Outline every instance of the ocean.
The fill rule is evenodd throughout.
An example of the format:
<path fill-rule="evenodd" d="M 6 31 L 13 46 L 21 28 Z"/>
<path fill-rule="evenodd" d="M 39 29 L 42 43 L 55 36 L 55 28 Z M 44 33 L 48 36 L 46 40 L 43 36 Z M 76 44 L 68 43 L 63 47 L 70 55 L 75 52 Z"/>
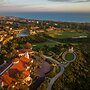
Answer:
<path fill-rule="evenodd" d="M 15 12 L 13 13 L 0 13 L 0 16 L 14 16 L 18 17 L 31 19 L 44 20 L 60 21 L 65 22 L 79 22 L 86 23 L 90 23 L 90 13 L 78 13 L 64 12 Z"/>

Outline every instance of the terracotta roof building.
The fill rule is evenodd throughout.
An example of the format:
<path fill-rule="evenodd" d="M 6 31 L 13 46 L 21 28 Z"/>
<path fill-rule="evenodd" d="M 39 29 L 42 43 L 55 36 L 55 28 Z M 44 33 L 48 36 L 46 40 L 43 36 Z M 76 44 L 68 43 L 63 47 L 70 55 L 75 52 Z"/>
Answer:
<path fill-rule="evenodd" d="M 21 50 L 17 50 L 18 54 L 18 56 L 25 56 L 25 55 L 28 51 L 28 54 L 31 54 L 32 53 L 32 49 L 19 49 Z"/>
<path fill-rule="evenodd" d="M 17 74 L 23 75 L 24 76 L 23 83 L 24 84 L 28 86 L 31 85 L 32 81 L 31 77 L 30 76 L 30 68 L 31 60 L 25 57 L 20 57 L 22 58 L 16 58 L 13 60 L 11 61 L 13 62 L 11 62 L 5 66 L 1 71 L 0 69 L 0 82 L 2 87 L 5 86 L 14 87 L 16 83 L 17 84 L 19 84 L 15 82 L 18 82 L 16 78 Z M 12 82 L 14 82 L 14 83 L 12 86 Z"/>

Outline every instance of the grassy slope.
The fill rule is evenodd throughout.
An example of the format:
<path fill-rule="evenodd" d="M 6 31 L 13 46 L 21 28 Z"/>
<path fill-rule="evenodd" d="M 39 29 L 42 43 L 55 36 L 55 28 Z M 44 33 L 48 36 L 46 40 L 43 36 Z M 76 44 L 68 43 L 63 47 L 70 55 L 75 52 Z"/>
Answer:
<path fill-rule="evenodd" d="M 56 38 L 69 38 L 82 36 L 87 36 L 87 33 L 85 32 L 61 32 L 55 31 L 51 31 L 47 33 L 49 36 Z"/>

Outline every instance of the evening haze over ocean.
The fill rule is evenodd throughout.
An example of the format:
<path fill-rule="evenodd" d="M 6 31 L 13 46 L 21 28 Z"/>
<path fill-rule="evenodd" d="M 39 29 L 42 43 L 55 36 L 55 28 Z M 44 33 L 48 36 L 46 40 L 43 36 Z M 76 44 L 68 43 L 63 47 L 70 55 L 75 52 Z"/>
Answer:
<path fill-rule="evenodd" d="M 16 16 L 26 18 L 34 19 L 47 20 L 66 21 L 84 22 L 90 22 L 90 0 L 0 0 L 0 16 Z"/>

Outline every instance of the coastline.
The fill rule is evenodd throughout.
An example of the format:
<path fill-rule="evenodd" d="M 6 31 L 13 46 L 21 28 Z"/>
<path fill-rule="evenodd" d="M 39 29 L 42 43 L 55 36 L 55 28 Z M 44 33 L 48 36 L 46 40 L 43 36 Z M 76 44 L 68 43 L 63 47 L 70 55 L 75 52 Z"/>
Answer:
<path fill-rule="evenodd" d="M 49 21 L 64 22 L 69 22 L 84 23 L 90 23 L 90 13 L 85 12 L 87 13 L 80 12 L 82 13 L 74 12 L 11 12 L 3 13 L 5 12 L 1 13 L 0 12 L 0 16 L 11 16 L 15 17 L 24 18 L 38 20 Z"/>

